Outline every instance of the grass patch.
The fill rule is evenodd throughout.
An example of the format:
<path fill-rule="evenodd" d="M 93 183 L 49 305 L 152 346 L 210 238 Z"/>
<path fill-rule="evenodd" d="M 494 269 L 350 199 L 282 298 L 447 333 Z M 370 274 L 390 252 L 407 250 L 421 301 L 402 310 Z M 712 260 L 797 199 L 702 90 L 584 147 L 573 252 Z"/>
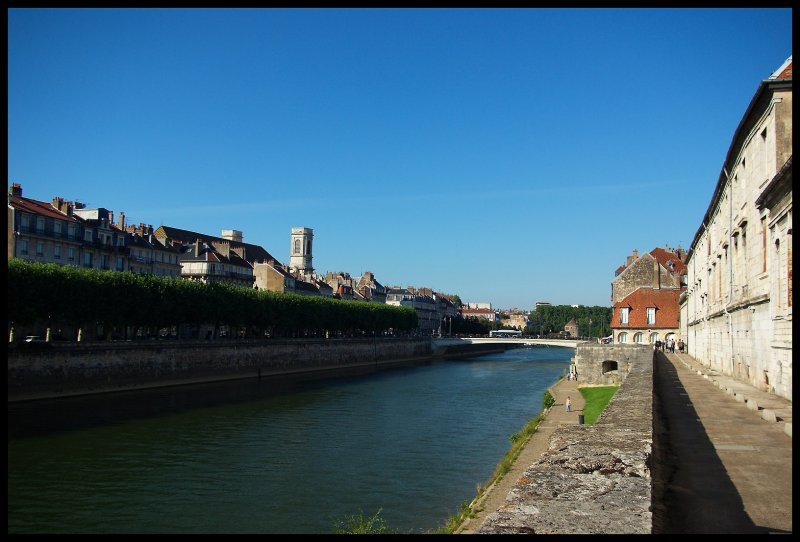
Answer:
<path fill-rule="evenodd" d="M 584 424 L 591 425 L 596 421 L 617 390 L 619 386 L 603 386 L 599 387 L 582 387 L 578 389 L 585 401 L 584 412 Z"/>

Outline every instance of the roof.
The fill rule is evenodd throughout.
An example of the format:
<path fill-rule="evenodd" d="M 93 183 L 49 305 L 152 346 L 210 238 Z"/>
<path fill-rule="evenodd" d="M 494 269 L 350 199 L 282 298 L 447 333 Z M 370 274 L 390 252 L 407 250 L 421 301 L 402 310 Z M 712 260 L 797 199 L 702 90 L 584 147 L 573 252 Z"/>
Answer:
<path fill-rule="evenodd" d="M 76 223 L 79 221 L 73 216 L 69 216 L 53 207 L 50 203 L 48 203 L 19 196 L 11 196 L 9 202 L 17 210 L 43 216 L 67 221 Z"/>
<path fill-rule="evenodd" d="M 469 313 L 490 314 L 494 314 L 497 312 L 496 311 L 492 309 L 480 308 L 462 308 L 461 311 L 463 313 Z"/>
<path fill-rule="evenodd" d="M 253 267 L 250 263 L 242 259 L 239 255 L 234 252 L 230 252 L 229 258 L 225 256 L 211 246 L 201 241 L 201 245 L 198 256 L 194 256 L 194 243 L 186 245 L 186 249 L 181 258 L 182 262 L 202 261 L 227 264 L 243 267 Z"/>
<path fill-rule="evenodd" d="M 245 258 L 248 263 L 265 263 L 274 260 L 276 265 L 280 265 L 277 260 L 262 247 L 254 244 L 234 241 L 220 237 L 162 225 L 156 230 L 155 234 L 160 237 L 164 236 L 170 239 L 174 239 L 187 244 L 193 244 L 197 239 L 201 239 L 207 242 L 229 242 L 231 247 L 238 247 L 243 246 L 245 249 Z"/>
<path fill-rule="evenodd" d="M 679 254 L 673 251 L 669 251 L 662 248 L 656 248 L 649 252 L 662 266 L 678 275 L 683 275 L 687 273 L 686 265 L 680 257 Z M 668 265 L 672 262 L 672 268 Z"/>
<path fill-rule="evenodd" d="M 649 328 L 653 329 L 678 327 L 679 306 L 678 301 L 681 293 L 681 289 L 657 289 L 641 287 L 613 305 L 612 329 L 624 329 L 628 328 L 637 329 Z M 619 310 L 623 307 L 630 307 L 628 324 L 619 324 Z M 647 324 L 646 311 L 648 307 L 656 307 L 656 325 Z"/>

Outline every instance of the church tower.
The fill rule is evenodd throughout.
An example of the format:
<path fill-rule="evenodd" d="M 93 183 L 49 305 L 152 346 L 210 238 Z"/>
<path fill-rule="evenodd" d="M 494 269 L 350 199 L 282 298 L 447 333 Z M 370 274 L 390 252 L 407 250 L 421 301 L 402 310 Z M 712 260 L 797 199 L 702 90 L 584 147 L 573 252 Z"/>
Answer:
<path fill-rule="evenodd" d="M 290 270 L 299 272 L 305 276 L 313 273 L 312 260 L 312 250 L 313 230 L 310 228 L 299 227 L 291 229 Z"/>

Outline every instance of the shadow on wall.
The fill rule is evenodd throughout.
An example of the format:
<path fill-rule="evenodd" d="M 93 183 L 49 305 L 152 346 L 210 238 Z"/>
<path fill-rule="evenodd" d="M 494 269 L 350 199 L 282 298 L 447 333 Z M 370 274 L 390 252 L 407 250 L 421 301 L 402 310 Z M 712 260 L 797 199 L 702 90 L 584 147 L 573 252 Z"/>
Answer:
<path fill-rule="evenodd" d="M 604 360 L 602 363 L 601 376 L 602 374 L 602 383 L 605 385 L 620 385 L 622 380 L 620 377 L 619 372 L 618 362 L 613 360 Z"/>

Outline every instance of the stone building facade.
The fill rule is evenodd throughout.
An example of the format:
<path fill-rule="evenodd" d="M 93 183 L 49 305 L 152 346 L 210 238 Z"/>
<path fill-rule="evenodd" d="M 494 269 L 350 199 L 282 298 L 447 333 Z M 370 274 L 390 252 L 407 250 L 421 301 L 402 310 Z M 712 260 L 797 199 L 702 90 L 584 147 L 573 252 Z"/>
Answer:
<path fill-rule="evenodd" d="M 16 258 L 45 263 L 52 263 L 98 269 L 123 271 L 127 269 L 128 251 L 128 235 L 113 223 L 113 213 L 106 208 L 86 209 L 81 202 L 68 202 L 57 196 L 49 203 L 23 197 L 20 183 L 11 183 L 8 196 L 8 259 Z"/>
<path fill-rule="evenodd" d="M 688 290 L 681 300 L 681 327 L 687 341 L 689 354 L 709 368 L 790 400 L 792 396 L 791 330 L 792 312 L 792 211 L 791 178 L 792 138 L 792 60 L 790 56 L 786 62 L 759 86 L 735 132 L 720 172 L 712 199 L 695 235 L 688 254 Z"/>
<path fill-rule="evenodd" d="M 685 289 L 686 279 L 685 253 L 682 248 L 675 249 L 658 247 L 640 257 L 636 249 L 615 272 L 615 278 L 612 282 L 612 318 L 611 327 L 614 344 L 652 344 L 672 338 L 677 341 L 679 329 L 679 295 Z"/>

